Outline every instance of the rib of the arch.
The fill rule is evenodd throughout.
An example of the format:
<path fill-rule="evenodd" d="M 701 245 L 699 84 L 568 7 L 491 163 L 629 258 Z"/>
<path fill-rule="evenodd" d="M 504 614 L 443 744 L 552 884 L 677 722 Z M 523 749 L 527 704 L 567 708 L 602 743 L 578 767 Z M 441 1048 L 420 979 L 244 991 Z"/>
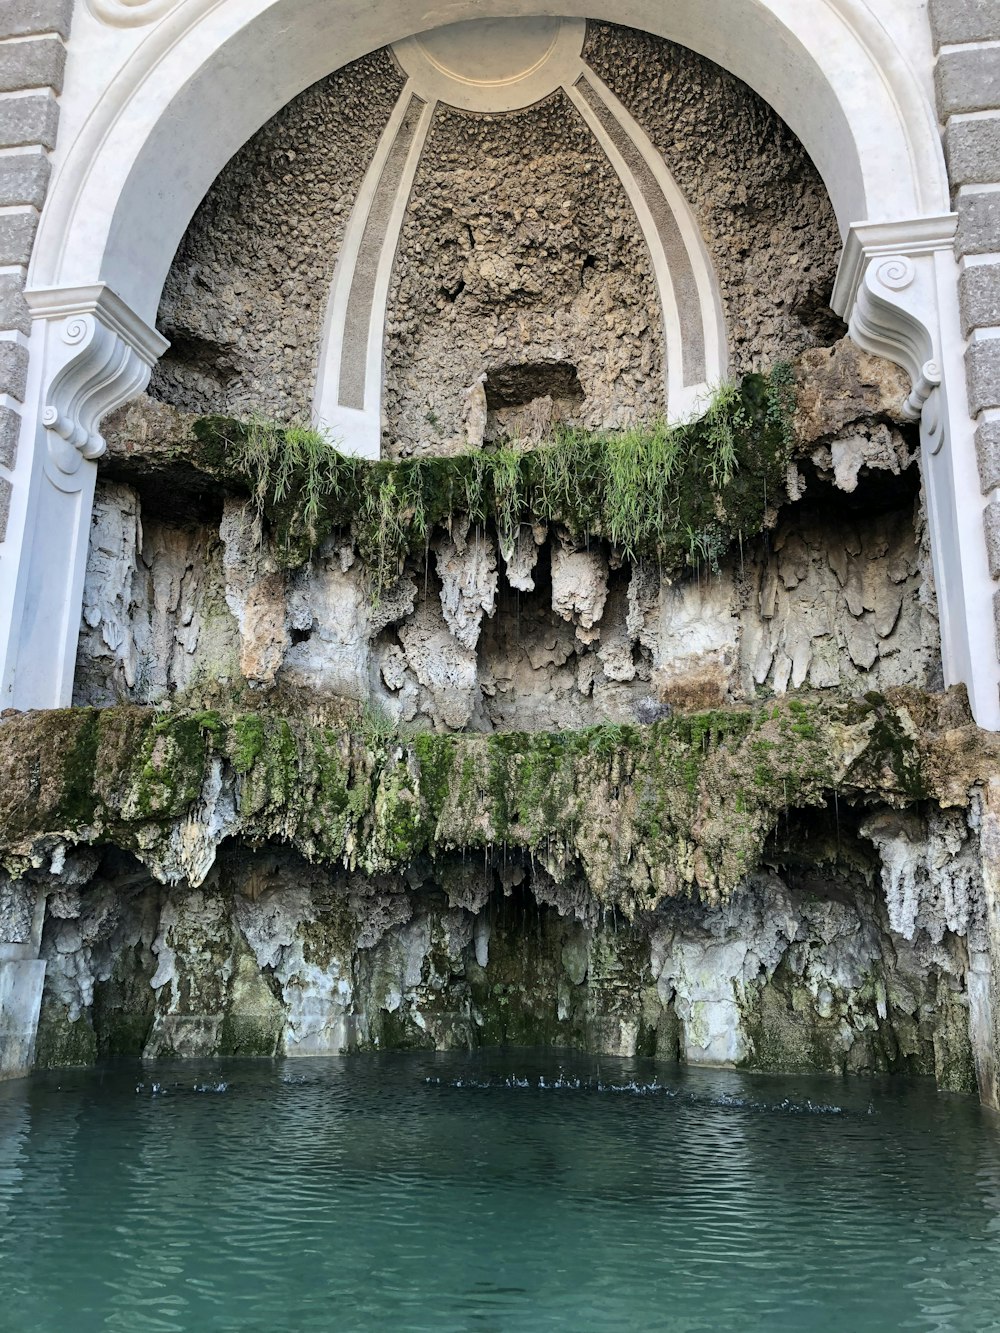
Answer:
<path fill-rule="evenodd" d="M 400 228 L 436 102 L 421 99 L 408 80 L 386 126 L 351 213 L 333 277 L 321 342 L 313 415 L 345 451 L 368 457 L 379 456 L 381 439 L 384 331 L 387 299 Z M 673 420 L 685 419 L 727 372 L 728 347 L 718 285 L 695 218 L 662 159 L 639 125 L 593 71 L 577 58 L 562 88 L 590 129 L 619 178 L 632 205 L 648 249 L 660 303 L 665 346 L 664 409 Z"/>
<path fill-rule="evenodd" d="M 551 13 L 600 18 L 641 28 L 694 49 L 738 75 L 768 101 L 799 136 L 825 180 L 844 235 L 853 222 L 911 217 L 948 211 L 948 188 L 937 127 L 916 77 L 862 0 L 680 0 L 668 6 L 655 0 L 563 0 L 556 5 L 529 0 L 455 0 L 437 9 L 415 0 L 179 0 L 173 11 L 150 31 L 130 30 L 131 52 L 86 115 L 67 107 L 52 185 L 34 249 L 29 283 L 42 289 L 105 281 L 141 318 L 153 323 L 169 263 L 198 204 L 227 160 L 270 116 L 317 79 L 370 50 L 439 24 L 475 18 Z M 78 27 L 96 22 L 80 7 L 74 41 L 84 38 Z"/>

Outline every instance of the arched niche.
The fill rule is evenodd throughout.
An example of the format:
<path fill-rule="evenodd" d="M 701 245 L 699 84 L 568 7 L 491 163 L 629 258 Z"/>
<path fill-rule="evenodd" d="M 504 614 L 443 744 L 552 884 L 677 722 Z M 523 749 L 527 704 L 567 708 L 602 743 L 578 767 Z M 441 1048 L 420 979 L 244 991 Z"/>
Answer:
<path fill-rule="evenodd" d="M 917 79 L 863 0 L 683 0 L 666 7 L 658 0 L 623 0 L 612 7 L 597 0 L 564 0 L 556 6 L 523 0 L 459 0 L 434 13 L 412 0 L 176 0 L 171 7 L 162 0 L 100 0 L 96 17 L 80 5 L 66 95 L 81 104 L 60 142 L 56 172 L 34 250 L 29 283 L 38 289 L 104 282 L 141 318 L 152 324 L 168 266 L 194 210 L 229 157 L 272 115 L 311 83 L 362 54 L 447 22 L 528 15 L 604 18 L 685 44 L 731 71 L 768 101 L 802 141 L 826 183 L 844 235 L 854 222 L 892 220 L 948 210 L 948 190 L 937 127 Z M 121 61 L 114 78 L 106 79 L 107 63 L 110 47 Z M 116 43 L 98 29 L 109 22 L 122 24 Z"/>

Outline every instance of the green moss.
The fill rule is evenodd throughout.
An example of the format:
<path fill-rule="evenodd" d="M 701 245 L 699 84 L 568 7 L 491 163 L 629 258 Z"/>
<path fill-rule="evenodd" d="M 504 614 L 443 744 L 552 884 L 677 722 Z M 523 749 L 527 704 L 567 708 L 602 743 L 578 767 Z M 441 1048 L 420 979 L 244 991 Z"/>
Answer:
<path fill-rule="evenodd" d="M 778 365 L 769 376 L 753 375 L 719 389 L 701 419 L 673 426 L 661 422 L 617 434 L 563 429 L 550 443 L 533 450 L 511 448 L 397 462 L 368 462 L 339 454 L 324 436 L 299 427 L 282 429 L 257 419 L 239 422 L 219 417 L 203 417 L 194 428 L 207 460 L 228 477 L 247 486 L 287 565 L 301 565 L 333 530 L 351 528 L 366 566 L 375 600 L 397 580 L 407 557 L 424 553 L 433 530 L 449 530 L 457 518 L 494 525 L 503 541 L 511 541 L 524 522 L 560 523 L 578 539 L 603 537 L 629 558 L 654 557 L 666 572 L 707 564 L 714 568 L 732 541 L 760 532 L 783 495 L 795 403 L 790 369 Z"/>
<path fill-rule="evenodd" d="M 39 1068 L 51 1068 L 94 1064 L 97 1057 L 97 1039 L 89 1016 L 82 1014 L 72 1021 L 66 1006 L 46 995 L 39 1017 L 35 1047 L 35 1066 Z"/>
<path fill-rule="evenodd" d="M 851 701 L 827 694 L 671 717 L 648 727 L 605 725 L 577 731 L 450 736 L 374 736 L 267 713 L 164 712 L 135 708 L 76 710 L 10 719 L 0 731 L 0 855 L 11 865 L 42 836 L 80 829 L 87 839 L 174 858 L 176 823 L 198 808 L 213 762 L 228 765 L 237 803 L 231 832 L 254 843 L 282 840 L 314 859 L 373 872 L 394 872 L 422 855 L 518 846 L 539 859 L 558 878 L 582 872 L 596 898 L 633 914 L 675 895 L 723 896 L 759 865 L 763 850 L 786 811 L 874 793 L 903 805 L 926 799 L 933 770 L 907 708 L 881 696 Z"/>
<path fill-rule="evenodd" d="M 94 778 L 99 742 L 100 712 L 94 708 L 77 712 L 76 733 L 69 746 L 62 772 L 63 788 L 59 812 L 68 827 L 75 828 L 87 823 L 93 818 L 96 802 L 94 791 Z"/>

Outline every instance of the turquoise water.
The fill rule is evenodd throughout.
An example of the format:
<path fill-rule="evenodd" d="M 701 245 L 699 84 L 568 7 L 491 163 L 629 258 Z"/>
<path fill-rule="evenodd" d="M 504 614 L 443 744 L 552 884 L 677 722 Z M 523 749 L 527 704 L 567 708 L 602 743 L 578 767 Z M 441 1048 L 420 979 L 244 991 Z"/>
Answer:
<path fill-rule="evenodd" d="M 523 1330 L 850 1333 L 1000 1329 L 1000 1127 L 972 1102 L 937 1095 L 927 1087 L 678 1070 L 649 1063 L 510 1051 L 473 1056 L 396 1055 L 269 1063 L 183 1063 L 42 1074 L 0 1087 L 0 1328 L 18 1333 L 218 1333 L 305 1333 L 348 1330 L 519 1333 Z"/>

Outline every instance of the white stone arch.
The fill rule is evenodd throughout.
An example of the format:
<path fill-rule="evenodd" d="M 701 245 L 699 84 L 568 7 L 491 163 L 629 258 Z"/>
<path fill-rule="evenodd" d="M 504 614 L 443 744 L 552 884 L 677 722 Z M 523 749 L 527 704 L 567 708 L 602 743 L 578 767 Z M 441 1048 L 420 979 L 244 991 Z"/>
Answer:
<path fill-rule="evenodd" d="M 906 219 L 949 211 L 948 184 L 934 111 L 904 56 L 864 0 L 679 0 L 667 6 L 660 0 L 455 0 L 431 13 L 419 0 L 173 0 L 89 0 L 99 19 L 80 3 L 71 47 L 66 94 L 80 103 L 64 109 L 54 177 L 34 250 L 29 281 L 35 287 L 73 287 L 104 280 L 142 319 L 152 323 L 168 268 L 193 212 L 226 162 L 273 114 L 319 78 L 365 53 L 445 22 L 542 14 L 601 19 L 638 28 L 690 47 L 743 79 L 777 111 L 802 140 L 826 184 L 844 236 L 855 222 Z M 145 12 L 152 19 L 147 30 L 137 26 Z M 107 79 L 109 56 L 117 72 Z M 894 0 L 905 16 L 906 0 Z"/>
<path fill-rule="evenodd" d="M 929 33 L 920 70 L 913 66 L 913 0 L 611 0 L 455 0 L 430 10 L 422 0 L 85 0 L 77 0 L 53 179 L 31 262 L 28 298 L 35 316 L 22 432 L 0 575 L 0 639 L 3 705 L 50 706 L 69 701 L 101 414 L 140 390 L 163 343 L 151 328 L 169 265 L 194 211 L 225 162 L 268 118 L 318 78 L 374 49 L 434 27 L 470 19 L 559 15 L 627 24 L 691 48 L 739 76 L 767 101 L 798 135 L 826 183 L 846 245 L 834 302 L 862 343 L 894 356 L 915 378 L 910 410 L 924 416 L 925 470 L 942 628 L 945 680 L 967 683 L 979 723 L 1000 729 L 1000 671 L 994 642 L 992 596 L 965 383 L 948 187 L 932 96 Z"/>

